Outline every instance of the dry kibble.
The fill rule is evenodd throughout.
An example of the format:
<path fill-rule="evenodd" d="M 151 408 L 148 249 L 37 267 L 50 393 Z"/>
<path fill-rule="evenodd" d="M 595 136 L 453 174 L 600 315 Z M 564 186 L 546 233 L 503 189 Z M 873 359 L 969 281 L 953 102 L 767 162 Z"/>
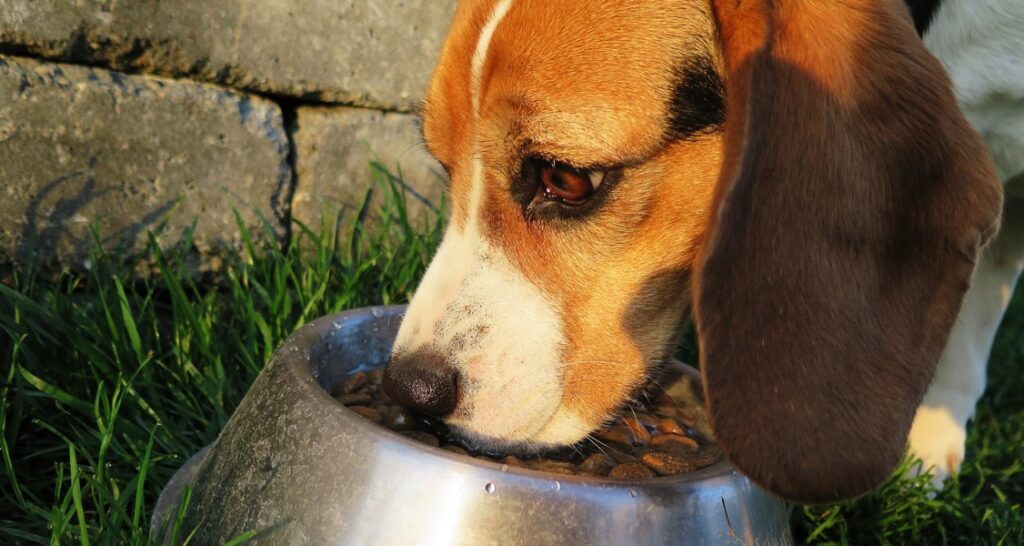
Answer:
<path fill-rule="evenodd" d="M 628 433 L 618 428 L 607 428 L 599 431 L 596 435 L 597 439 L 607 445 L 628 450 L 633 448 L 633 444 L 632 439 Z"/>
<path fill-rule="evenodd" d="M 509 466 L 520 467 L 526 467 L 526 464 L 520 459 L 514 455 L 508 455 L 502 459 L 501 458 L 501 463 Z"/>
<path fill-rule="evenodd" d="M 367 419 L 379 424 L 383 424 L 383 419 L 379 411 L 365 406 L 350 406 L 350 409 Z"/>
<path fill-rule="evenodd" d="M 363 372 L 358 372 L 349 377 L 343 384 L 342 389 L 342 394 L 350 394 L 355 392 L 367 384 L 367 374 Z"/>
<path fill-rule="evenodd" d="M 711 465 L 720 460 L 721 460 L 722 456 L 721 450 L 716 445 L 710 444 L 704 444 L 700 449 L 698 453 L 690 456 L 691 461 L 699 468 L 703 468 Z"/>
<path fill-rule="evenodd" d="M 651 447 L 676 454 L 693 454 L 697 452 L 699 448 L 699 444 L 692 438 L 683 435 L 670 433 L 660 435 L 652 439 Z"/>
<path fill-rule="evenodd" d="M 601 453 L 597 453 L 589 456 L 579 465 L 578 470 L 582 472 L 600 475 L 607 475 L 610 470 L 618 463 L 610 457 Z"/>
<path fill-rule="evenodd" d="M 655 476 L 653 472 L 642 464 L 634 463 L 626 463 L 615 466 L 609 473 L 609 478 L 622 479 L 642 479 L 651 478 Z"/>
<path fill-rule="evenodd" d="M 464 456 L 468 456 L 470 454 L 466 450 L 456 445 L 449 444 L 442 447 L 442 449 Z"/>
<path fill-rule="evenodd" d="M 625 452 L 613 449 L 605 450 L 609 456 L 618 463 L 635 463 L 639 461 L 639 457 Z"/>
<path fill-rule="evenodd" d="M 372 384 L 379 385 L 382 380 L 384 368 L 376 368 L 366 373 L 367 381 Z"/>
<path fill-rule="evenodd" d="M 633 444 L 646 445 L 651 441 L 651 435 L 643 424 L 637 419 L 633 417 L 622 419 L 622 423 L 629 432 L 632 437 Z"/>
<path fill-rule="evenodd" d="M 400 406 L 392 406 L 388 412 L 385 424 L 388 428 L 397 431 L 411 429 L 413 425 L 413 419 L 410 413 L 404 408 Z"/>
<path fill-rule="evenodd" d="M 721 451 L 706 439 L 687 435 L 704 408 L 697 406 L 680 407 L 677 402 L 662 392 L 638 396 L 628 404 L 626 414 L 593 434 L 590 442 L 560 451 L 546 453 L 541 457 L 522 457 L 510 454 L 504 455 L 473 453 L 462 446 L 450 443 L 442 427 L 394 403 L 381 388 L 382 368 L 356 373 L 333 385 L 330 390 L 338 402 L 365 418 L 412 439 L 460 455 L 517 468 L 528 468 L 553 474 L 604 477 L 620 479 L 643 479 L 680 474 L 713 464 L 722 459 Z"/>
<path fill-rule="evenodd" d="M 427 432 L 411 430 L 402 432 L 400 433 L 410 438 L 435 447 L 440 447 L 440 439 L 435 435 Z"/>
<path fill-rule="evenodd" d="M 698 468 L 692 462 L 685 458 L 671 453 L 659 452 L 651 452 L 643 455 L 642 460 L 643 464 L 661 476 L 669 476 L 681 474 Z"/>
<path fill-rule="evenodd" d="M 658 423 L 657 427 L 660 432 L 668 434 L 672 434 L 685 435 L 685 432 L 676 421 L 670 418 L 662 418 Z"/>
<path fill-rule="evenodd" d="M 531 461 L 531 468 L 546 472 L 567 475 L 571 475 L 576 473 L 576 468 L 572 463 L 543 459 L 538 459 L 540 460 Z"/>
<path fill-rule="evenodd" d="M 369 394 L 357 393 L 351 394 L 343 394 L 336 396 L 336 399 L 345 406 L 366 406 L 373 402 L 373 398 Z"/>
<path fill-rule="evenodd" d="M 650 413 L 644 412 L 636 413 L 635 418 L 639 421 L 646 427 L 650 429 L 656 429 L 660 421 L 660 418 Z"/>

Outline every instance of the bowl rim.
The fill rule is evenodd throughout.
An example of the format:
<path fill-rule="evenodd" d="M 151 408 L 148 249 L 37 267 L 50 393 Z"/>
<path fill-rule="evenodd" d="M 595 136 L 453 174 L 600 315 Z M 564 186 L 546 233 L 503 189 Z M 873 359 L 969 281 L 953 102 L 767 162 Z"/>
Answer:
<path fill-rule="evenodd" d="M 307 352 L 301 351 L 297 354 L 308 355 L 301 358 L 289 358 L 287 364 L 289 371 L 312 396 L 337 408 L 347 421 L 352 421 L 361 432 L 376 435 L 403 446 L 460 465 L 551 482 L 568 483 L 580 485 L 597 485 L 631 490 L 646 487 L 661 487 L 695 483 L 737 472 L 723 452 L 718 461 L 706 467 L 678 475 L 636 479 L 619 479 L 601 476 L 585 476 L 553 473 L 478 459 L 471 456 L 459 454 L 414 440 L 363 417 L 337 401 L 317 380 L 312 371 L 312 361 Z M 320 317 L 308 323 L 290 336 L 282 346 L 296 342 L 303 333 L 315 333 L 322 332 L 341 319 L 369 313 L 379 319 L 378 313 L 403 315 L 407 305 L 387 305 L 362 307 Z M 677 367 L 694 379 L 701 381 L 700 370 L 671 357 L 667 364 Z"/>

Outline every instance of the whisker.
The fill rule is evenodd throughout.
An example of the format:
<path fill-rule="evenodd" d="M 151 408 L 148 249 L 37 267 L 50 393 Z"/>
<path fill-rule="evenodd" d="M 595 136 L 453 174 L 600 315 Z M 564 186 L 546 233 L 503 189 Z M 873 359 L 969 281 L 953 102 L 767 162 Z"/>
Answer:
<path fill-rule="evenodd" d="M 588 434 L 586 439 L 591 442 L 598 451 L 603 455 L 608 456 L 608 453 L 602 447 L 609 447 L 591 434 Z"/>

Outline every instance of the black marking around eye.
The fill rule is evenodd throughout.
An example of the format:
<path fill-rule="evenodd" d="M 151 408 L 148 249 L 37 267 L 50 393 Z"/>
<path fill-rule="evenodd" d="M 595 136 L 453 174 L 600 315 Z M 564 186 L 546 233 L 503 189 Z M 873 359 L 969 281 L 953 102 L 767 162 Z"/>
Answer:
<path fill-rule="evenodd" d="M 688 60 L 678 71 L 677 81 L 669 107 L 669 136 L 672 141 L 686 139 L 700 134 L 720 130 L 725 121 L 724 88 L 721 77 L 708 56 L 700 55 Z"/>

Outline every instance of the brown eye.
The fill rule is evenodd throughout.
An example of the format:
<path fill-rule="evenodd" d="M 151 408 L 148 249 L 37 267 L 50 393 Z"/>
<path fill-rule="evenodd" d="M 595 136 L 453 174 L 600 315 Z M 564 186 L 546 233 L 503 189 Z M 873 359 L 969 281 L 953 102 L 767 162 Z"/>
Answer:
<path fill-rule="evenodd" d="M 559 199 L 569 204 L 577 205 L 581 204 L 591 197 L 595 189 L 600 183 L 603 173 L 589 173 L 561 164 L 547 164 L 540 167 L 540 179 L 546 194 Z"/>

